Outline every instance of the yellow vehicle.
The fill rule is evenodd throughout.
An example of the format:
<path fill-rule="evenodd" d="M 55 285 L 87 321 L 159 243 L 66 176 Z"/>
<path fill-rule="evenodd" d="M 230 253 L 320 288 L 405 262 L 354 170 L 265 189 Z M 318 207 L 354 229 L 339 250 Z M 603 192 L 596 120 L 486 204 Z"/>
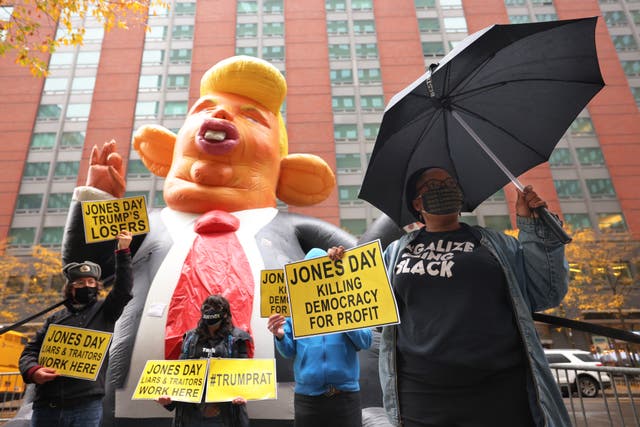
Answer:
<path fill-rule="evenodd" d="M 25 389 L 25 385 L 19 372 L 18 363 L 21 354 L 28 340 L 26 335 L 22 333 L 14 331 L 8 331 L 0 336 L 0 395 L 4 395 L 6 401 L 8 397 L 15 398 L 20 398 Z"/>

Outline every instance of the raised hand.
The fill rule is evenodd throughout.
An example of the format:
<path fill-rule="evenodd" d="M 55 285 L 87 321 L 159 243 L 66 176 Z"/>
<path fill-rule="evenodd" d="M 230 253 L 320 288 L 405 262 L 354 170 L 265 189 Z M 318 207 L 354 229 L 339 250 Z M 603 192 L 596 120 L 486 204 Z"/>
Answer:
<path fill-rule="evenodd" d="M 87 177 L 86 185 L 102 190 L 117 198 L 123 197 L 126 185 L 124 178 L 122 157 L 116 151 L 116 142 L 112 140 L 104 143 L 101 151 L 94 145 L 91 153 L 90 164 Z"/>

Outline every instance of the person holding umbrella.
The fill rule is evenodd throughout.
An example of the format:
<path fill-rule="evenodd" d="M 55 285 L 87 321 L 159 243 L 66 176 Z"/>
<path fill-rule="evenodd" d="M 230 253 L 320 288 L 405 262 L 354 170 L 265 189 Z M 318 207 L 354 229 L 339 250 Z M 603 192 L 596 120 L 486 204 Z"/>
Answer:
<path fill-rule="evenodd" d="M 411 175 L 405 190 L 409 207 L 425 226 L 391 243 L 385 250 L 385 261 L 400 313 L 401 324 L 384 327 L 379 352 L 380 377 L 386 414 L 393 426 L 571 426 L 569 417 L 537 337 L 531 313 L 558 305 L 568 290 L 568 268 L 563 245 L 533 212 L 546 204 L 529 185 L 519 192 L 516 204 L 517 223 L 520 230 L 518 239 L 478 226 L 473 227 L 459 221 L 464 196 L 456 180 L 442 168 L 422 168 Z M 336 259 L 343 248 L 330 248 L 329 256 Z"/>

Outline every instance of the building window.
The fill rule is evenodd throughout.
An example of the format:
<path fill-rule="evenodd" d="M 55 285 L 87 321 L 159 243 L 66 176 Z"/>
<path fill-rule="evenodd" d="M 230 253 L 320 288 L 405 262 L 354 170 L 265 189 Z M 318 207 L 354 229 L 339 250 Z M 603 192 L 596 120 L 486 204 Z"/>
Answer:
<path fill-rule="evenodd" d="M 422 42 L 422 48 L 423 56 L 425 57 L 444 56 L 445 52 L 444 46 L 443 42 L 439 41 L 437 42 Z"/>
<path fill-rule="evenodd" d="M 263 12 L 269 14 L 283 13 L 283 0 L 263 0 Z"/>
<path fill-rule="evenodd" d="M 61 147 L 64 149 L 75 149 L 80 148 L 84 146 L 85 136 L 85 132 L 63 132 L 61 139 Z"/>
<path fill-rule="evenodd" d="M 40 243 L 47 246 L 51 245 L 52 246 L 59 246 L 62 241 L 64 231 L 64 227 L 43 227 L 40 239 Z"/>
<path fill-rule="evenodd" d="M 264 59 L 272 61 L 283 61 L 285 57 L 285 50 L 284 46 L 264 46 L 262 49 L 262 54 Z"/>
<path fill-rule="evenodd" d="M 155 65 L 162 64 L 164 60 L 164 50 L 144 50 L 142 58 L 142 65 Z M 172 52 L 173 54 L 173 49 Z"/>
<path fill-rule="evenodd" d="M 141 91 L 152 91 L 150 90 L 156 91 L 161 88 L 162 75 L 141 75 L 139 79 L 139 83 L 138 88 Z"/>
<path fill-rule="evenodd" d="M 608 27 L 625 26 L 628 24 L 627 18 L 624 12 L 620 10 L 616 11 L 612 11 L 604 12 L 603 15 L 605 22 Z"/>
<path fill-rule="evenodd" d="M 55 120 L 59 119 L 61 115 L 62 107 L 60 104 L 43 104 L 45 105 L 40 105 L 38 111 L 37 116 L 37 120 Z"/>
<path fill-rule="evenodd" d="M 345 230 L 351 234 L 355 236 L 361 236 L 365 232 L 367 225 L 365 219 L 341 219 L 340 224 L 341 228 Z"/>
<path fill-rule="evenodd" d="M 587 179 L 586 184 L 591 197 L 594 198 L 613 198 L 616 196 L 614 188 L 610 179 Z"/>
<path fill-rule="evenodd" d="M 361 84 L 374 83 L 381 82 L 381 76 L 380 69 L 376 68 L 367 68 L 365 69 L 358 69 L 358 79 Z"/>
<path fill-rule="evenodd" d="M 66 52 L 55 52 L 51 54 L 49 64 L 49 68 L 55 68 L 59 67 L 70 66 L 73 61 L 73 54 Z"/>
<path fill-rule="evenodd" d="M 372 10 L 373 8 L 373 0 L 351 0 L 351 6 L 352 10 Z"/>
<path fill-rule="evenodd" d="M 47 205 L 47 211 L 49 212 L 64 211 L 68 209 L 70 205 L 72 198 L 72 193 L 50 193 L 48 198 Z"/>
<path fill-rule="evenodd" d="M 504 189 L 500 189 L 488 198 L 487 197 L 487 201 L 494 202 L 501 202 L 505 200 L 505 194 Z"/>
<path fill-rule="evenodd" d="M 527 23 L 531 22 L 530 16 L 528 15 L 509 15 L 509 20 L 511 24 L 516 24 Z"/>
<path fill-rule="evenodd" d="M 361 172 L 362 168 L 359 154 L 351 153 L 345 154 L 336 154 L 336 167 L 338 172 L 344 173 L 348 173 Z"/>
<path fill-rule="evenodd" d="M 340 204 L 359 204 L 363 202 L 358 199 L 358 194 L 360 189 L 360 185 L 342 185 L 338 187 L 339 200 Z"/>
<path fill-rule="evenodd" d="M 385 105 L 384 102 L 384 97 L 381 95 L 365 95 L 360 97 L 360 103 L 362 110 L 383 110 Z"/>
<path fill-rule="evenodd" d="M 31 150 L 49 150 L 53 148 L 55 144 L 56 138 L 56 133 L 52 132 L 48 133 L 36 133 L 32 135 L 30 147 Z"/>
<path fill-rule="evenodd" d="M 379 129 L 379 124 L 377 123 L 365 123 L 363 124 L 364 136 L 365 140 L 375 140 L 377 136 Z"/>
<path fill-rule="evenodd" d="M 84 40 L 87 41 L 99 41 L 103 40 L 104 36 L 104 28 L 100 27 L 94 27 L 92 28 L 85 28 Z"/>
<path fill-rule="evenodd" d="M 44 88 L 44 92 L 47 93 L 65 92 L 67 90 L 67 86 L 68 78 L 56 78 L 48 77 L 45 81 Z"/>
<path fill-rule="evenodd" d="M 192 52 L 191 49 L 171 49 L 170 54 L 169 61 L 172 63 L 190 63 L 191 61 Z"/>
<path fill-rule="evenodd" d="M 16 213 L 35 212 L 39 212 L 41 208 L 42 204 L 43 196 L 42 194 L 19 194 L 16 203 Z"/>
<path fill-rule="evenodd" d="M 331 11 L 345 11 L 346 9 L 346 1 L 344 0 L 326 0 L 325 2 L 325 6 L 326 10 Z"/>
<path fill-rule="evenodd" d="M 589 117 L 579 117 L 574 120 L 570 126 L 570 131 L 571 135 L 576 136 L 594 135 L 595 133 L 592 121 Z"/>
<path fill-rule="evenodd" d="M 485 227 L 500 231 L 509 230 L 513 228 L 511 222 L 509 215 L 484 215 Z"/>
<path fill-rule="evenodd" d="M 579 163 L 586 166 L 595 165 L 604 165 L 604 157 L 600 148 L 598 147 L 589 147 L 585 148 L 577 148 L 576 151 Z"/>
<path fill-rule="evenodd" d="M 253 37 L 257 37 L 257 23 L 238 23 L 236 26 L 236 37 L 240 38 Z"/>
<path fill-rule="evenodd" d="M 365 44 L 356 44 L 355 49 L 357 59 L 358 58 L 377 58 L 378 54 L 377 43 L 367 43 Z"/>
<path fill-rule="evenodd" d="M 435 8 L 435 0 L 414 0 L 414 2 L 416 9 Z"/>
<path fill-rule="evenodd" d="M 150 118 L 157 117 L 158 113 L 158 101 L 140 101 L 136 103 L 135 115 L 137 118 L 146 117 Z"/>
<path fill-rule="evenodd" d="M 168 75 L 167 80 L 167 89 L 188 89 L 190 82 L 190 74 L 174 74 L 172 75 Z"/>
<path fill-rule="evenodd" d="M 236 46 L 236 55 L 244 55 L 257 57 L 257 47 L 246 47 Z"/>
<path fill-rule="evenodd" d="M 348 21 L 342 20 L 337 21 L 333 21 L 329 20 L 327 23 L 327 30 L 328 34 L 347 34 L 349 30 L 348 29 Z M 354 28 L 356 23 L 358 21 L 354 21 Z M 355 27 L 354 30 L 355 33 Z"/>
<path fill-rule="evenodd" d="M 418 18 L 419 31 L 423 33 L 430 32 L 440 32 L 440 23 L 438 18 Z"/>
<path fill-rule="evenodd" d="M 270 23 L 264 23 L 263 26 L 263 35 L 268 37 L 279 36 L 283 36 L 284 34 L 284 23 L 280 22 L 274 22 Z"/>
<path fill-rule="evenodd" d="M 349 44 L 331 44 L 328 46 L 329 58 L 332 59 L 350 59 L 350 48 Z"/>
<path fill-rule="evenodd" d="M 63 161 L 61 162 L 57 162 L 55 167 L 54 174 L 54 179 L 62 179 L 77 178 L 80 162 L 78 161 Z"/>
<path fill-rule="evenodd" d="M 166 36 L 167 30 L 167 26 L 150 26 L 145 36 L 147 40 L 151 41 L 155 41 L 164 40 Z"/>
<path fill-rule="evenodd" d="M 167 116 L 186 116 L 188 109 L 188 101 L 167 101 L 164 106 L 164 114 Z"/>
<path fill-rule="evenodd" d="M 463 17 L 444 17 L 443 19 L 444 27 L 446 32 L 467 32 L 467 28 L 466 19 Z"/>
<path fill-rule="evenodd" d="M 615 47 L 618 52 L 625 51 L 631 51 L 638 50 L 638 45 L 633 35 L 619 35 L 615 36 L 612 36 L 612 40 Z"/>
<path fill-rule="evenodd" d="M 193 38 L 194 25 L 178 25 L 173 27 L 172 32 L 172 39 L 174 40 L 189 39 Z"/>
<path fill-rule="evenodd" d="M 557 14 L 553 13 L 548 13 L 546 14 L 537 14 L 535 15 L 537 23 L 538 22 L 542 22 L 555 21 L 559 18 L 557 18 Z"/>
<path fill-rule="evenodd" d="M 355 111 L 355 96 L 332 96 L 332 109 L 335 111 Z"/>
<path fill-rule="evenodd" d="M 335 140 L 339 140 L 346 141 L 344 140 L 356 141 L 358 136 L 357 131 L 357 126 L 354 124 L 334 124 L 334 136 Z"/>
<path fill-rule="evenodd" d="M 631 10 L 630 13 L 633 19 L 634 24 L 636 25 L 640 25 L 640 9 L 636 10 Z"/>
<path fill-rule="evenodd" d="M 444 9 L 449 9 L 462 8 L 462 0 L 440 0 L 440 6 Z"/>
<path fill-rule="evenodd" d="M 551 0 L 531 0 L 531 1 L 534 6 L 549 5 L 553 5 L 553 1 Z"/>
<path fill-rule="evenodd" d="M 570 152 L 568 148 L 556 148 L 552 153 L 549 159 L 549 164 L 552 166 L 567 166 L 573 164 L 573 160 L 571 156 Z"/>
<path fill-rule="evenodd" d="M 505 0 L 505 5 L 508 6 L 523 6 L 526 4 L 526 0 Z"/>
<path fill-rule="evenodd" d="M 553 180 L 556 191 L 558 195 L 559 199 L 578 199 L 583 197 L 581 188 L 579 180 Z"/>
<path fill-rule="evenodd" d="M 622 214 L 620 213 L 598 213 L 598 226 L 600 231 L 605 232 L 623 232 L 627 231 L 626 223 Z"/>
<path fill-rule="evenodd" d="M 182 3 L 176 3 L 174 7 L 175 13 L 177 16 L 186 15 L 195 15 L 196 9 L 196 3 L 194 2 L 186 2 Z"/>
<path fill-rule="evenodd" d="M 77 59 L 77 65 L 86 67 L 90 66 L 94 66 L 99 63 L 100 55 L 100 51 L 90 51 L 86 52 L 79 52 Z"/>
<path fill-rule="evenodd" d="M 640 74 L 640 60 L 635 60 L 631 61 L 621 61 L 621 64 L 626 75 L 629 76 L 639 76 Z"/>
<path fill-rule="evenodd" d="M 12 228 L 9 233 L 9 237 L 8 238 L 10 246 L 29 246 L 33 245 L 35 238 L 35 233 L 36 229 L 32 227 L 26 228 Z"/>
<path fill-rule="evenodd" d="M 92 92 L 94 88 L 95 84 L 95 77 L 75 77 L 73 80 L 71 90 L 73 92 Z"/>
<path fill-rule="evenodd" d="M 161 190 L 156 190 L 153 201 L 153 207 L 164 207 L 167 205 L 166 204 L 163 197 L 163 191 Z"/>
<path fill-rule="evenodd" d="M 48 176 L 50 164 L 49 162 L 27 162 L 23 174 L 23 179 L 44 179 Z"/>
<path fill-rule="evenodd" d="M 584 213 L 574 213 L 570 214 L 564 214 L 564 222 L 568 224 L 573 230 L 583 229 L 587 229 L 592 227 L 591 221 L 588 214 Z"/>
<path fill-rule="evenodd" d="M 129 159 L 127 170 L 127 176 L 131 178 L 131 177 L 136 178 L 146 178 L 151 176 L 151 172 L 149 171 L 141 160 L 137 159 Z"/>
<path fill-rule="evenodd" d="M 375 22 L 372 20 L 353 20 L 353 28 L 354 34 L 371 34 L 375 33 Z"/>
<path fill-rule="evenodd" d="M 87 104 L 68 104 L 66 112 L 66 118 L 71 120 L 88 119 L 90 111 L 91 104 L 85 103 Z"/>
<path fill-rule="evenodd" d="M 631 87 L 631 91 L 633 96 L 635 100 L 637 105 L 640 107 L 640 87 Z"/>
<path fill-rule="evenodd" d="M 477 216 L 473 215 L 466 214 L 462 214 L 459 218 L 460 221 L 473 226 L 478 225 L 478 220 Z"/>
<path fill-rule="evenodd" d="M 331 69 L 330 72 L 330 79 L 332 84 L 353 84 L 353 74 L 351 69 Z"/>
<path fill-rule="evenodd" d="M 255 1 L 238 1 L 237 6 L 237 13 L 240 14 L 257 14 L 258 8 L 257 2 Z"/>

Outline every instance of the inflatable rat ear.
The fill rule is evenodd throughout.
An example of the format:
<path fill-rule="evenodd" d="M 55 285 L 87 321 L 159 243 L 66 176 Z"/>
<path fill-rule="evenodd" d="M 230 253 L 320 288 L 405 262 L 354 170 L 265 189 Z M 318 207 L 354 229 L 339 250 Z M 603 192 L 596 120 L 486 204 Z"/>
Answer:
<path fill-rule="evenodd" d="M 290 205 L 299 206 L 309 206 L 322 202 L 328 197 L 335 187 L 336 180 L 332 170 L 326 162 L 321 158 L 315 155 L 309 154 L 289 154 L 281 160 L 281 167 L 276 195 L 282 201 Z"/>
<path fill-rule="evenodd" d="M 176 134 L 165 128 L 159 125 L 143 125 L 135 133 L 133 137 L 133 142 L 134 148 L 139 154 L 144 165 L 155 175 L 161 177 L 166 177 L 171 166 L 176 138 Z"/>

